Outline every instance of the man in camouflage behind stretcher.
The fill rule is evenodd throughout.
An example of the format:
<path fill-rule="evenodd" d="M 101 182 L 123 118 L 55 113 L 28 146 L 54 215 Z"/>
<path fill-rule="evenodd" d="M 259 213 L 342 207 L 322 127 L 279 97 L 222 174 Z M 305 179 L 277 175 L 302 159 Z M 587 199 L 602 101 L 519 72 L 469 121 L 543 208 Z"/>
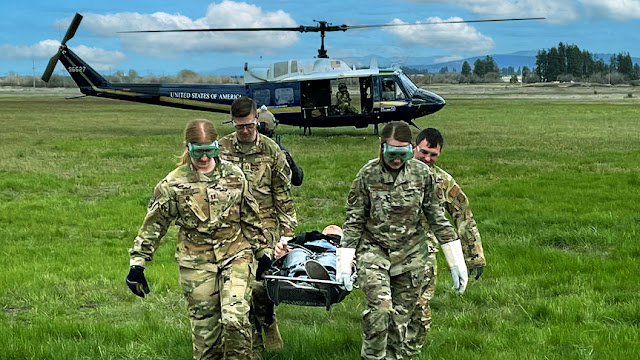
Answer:
<path fill-rule="evenodd" d="M 236 131 L 220 139 L 221 158 L 240 167 L 246 176 L 252 193 L 259 205 L 259 211 L 264 233 L 272 249 L 282 236 L 289 237 L 294 235 L 297 223 L 295 210 L 291 192 L 291 171 L 284 153 L 275 142 L 257 131 L 258 115 L 254 101 L 244 95 L 233 102 L 231 108 L 231 118 Z M 252 317 L 254 349 L 258 352 L 265 348 L 269 350 L 278 350 L 283 346 L 275 317 L 274 305 L 269 298 L 260 273 L 258 273 L 252 289 Z M 259 265 L 268 264 L 273 259 L 258 259 Z M 262 330 L 264 330 L 266 339 L 263 344 Z"/>
<path fill-rule="evenodd" d="M 434 176 L 435 183 L 434 187 L 435 195 L 447 213 L 451 216 L 460 239 L 467 268 L 477 281 L 482 274 L 486 263 L 480 236 L 466 196 L 454 179 L 454 178 L 435 164 L 442 149 L 444 141 L 442 136 L 438 130 L 434 128 L 424 129 L 417 135 L 414 148 L 414 157 L 428 165 Z M 435 257 L 433 257 L 433 267 L 427 270 L 427 283 L 420 300 L 420 306 L 422 310 L 421 323 L 415 322 L 411 323 L 409 333 L 416 334 L 416 339 L 422 339 L 430 327 L 431 315 L 429 303 L 435 292 L 436 282 Z M 429 228 L 428 237 L 430 252 L 435 253 L 437 241 L 434 233 Z"/>

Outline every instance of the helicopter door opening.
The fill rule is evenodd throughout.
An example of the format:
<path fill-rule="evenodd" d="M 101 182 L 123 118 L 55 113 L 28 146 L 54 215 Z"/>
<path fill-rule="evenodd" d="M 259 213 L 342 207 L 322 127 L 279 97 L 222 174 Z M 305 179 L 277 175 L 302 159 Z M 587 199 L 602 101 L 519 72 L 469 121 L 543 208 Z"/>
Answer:
<path fill-rule="evenodd" d="M 372 81 L 372 77 L 365 77 L 359 79 L 360 85 L 361 107 L 362 113 L 371 113 L 373 109 L 373 102 Z"/>
<path fill-rule="evenodd" d="M 300 84 L 302 114 L 305 119 L 310 118 L 328 116 L 330 115 L 331 103 L 331 85 L 330 80 L 325 80 L 303 81 Z"/>
<path fill-rule="evenodd" d="M 342 78 L 342 79 L 331 80 L 332 98 L 331 115 L 338 115 L 343 116 L 356 115 L 360 114 L 360 110 L 362 102 L 361 99 L 361 95 L 362 89 L 360 84 L 356 78 Z"/>

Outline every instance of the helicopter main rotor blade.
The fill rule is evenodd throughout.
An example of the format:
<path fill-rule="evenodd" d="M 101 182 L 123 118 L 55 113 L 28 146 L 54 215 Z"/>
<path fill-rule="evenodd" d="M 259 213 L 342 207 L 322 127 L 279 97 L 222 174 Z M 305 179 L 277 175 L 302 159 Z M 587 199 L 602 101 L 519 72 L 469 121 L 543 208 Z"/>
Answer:
<path fill-rule="evenodd" d="M 534 17 L 532 18 L 489 19 L 483 20 L 469 20 L 443 21 L 427 23 L 384 24 L 370 25 L 330 25 L 326 22 L 319 22 L 320 24 L 316 26 L 282 27 L 256 28 L 216 28 L 194 29 L 180 29 L 158 30 L 122 31 L 118 33 L 158 33 L 181 32 L 245 32 L 268 31 L 283 31 L 306 32 L 321 32 L 344 31 L 351 29 L 390 27 L 405 26 L 428 25 L 464 23 L 500 22 L 512 21 L 541 20 L 546 19 L 543 17 Z"/>
<path fill-rule="evenodd" d="M 299 27 L 285 28 L 217 28 L 195 29 L 183 29 L 161 30 L 150 30 L 128 31 L 122 31 L 117 33 L 158 33 L 181 32 L 223 32 L 221 31 L 230 32 L 235 32 L 258 31 L 287 31 L 306 32 L 303 26 Z"/>
<path fill-rule="evenodd" d="M 78 13 L 76 13 L 61 43 L 63 45 L 74 36 L 76 32 L 83 17 L 83 16 Z"/>
<path fill-rule="evenodd" d="M 368 28 L 387 27 L 408 26 L 431 25 L 447 24 L 466 23 L 473 23 L 496 22 L 516 21 L 537 20 L 542 20 L 547 18 L 541 17 L 535 17 L 533 18 L 521 18 L 499 19 L 470 20 L 463 20 L 441 21 L 435 22 L 413 23 L 391 24 L 367 25 L 342 25 L 349 29 Z"/>

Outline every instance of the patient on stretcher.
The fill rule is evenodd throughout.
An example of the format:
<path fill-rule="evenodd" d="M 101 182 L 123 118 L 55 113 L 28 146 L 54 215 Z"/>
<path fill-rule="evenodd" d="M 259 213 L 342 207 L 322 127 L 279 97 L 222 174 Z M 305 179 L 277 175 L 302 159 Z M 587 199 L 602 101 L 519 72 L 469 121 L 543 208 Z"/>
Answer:
<path fill-rule="evenodd" d="M 336 280 L 336 251 L 339 246 L 342 235 L 342 229 L 335 225 L 329 225 L 321 232 L 315 231 L 302 233 L 287 241 L 280 241 L 275 247 L 274 252 L 275 258 L 280 258 L 285 255 L 281 269 L 282 275 L 290 277 L 319 279 L 324 280 Z"/>
<path fill-rule="evenodd" d="M 286 240 L 282 240 L 274 247 L 274 254 L 277 260 L 272 263 L 271 275 L 264 276 L 267 280 L 267 292 L 272 301 L 277 304 L 281 302 L 292 304 L 312 306 L 326 306 L 328 310 L 331 305 L 341 301 L 352 289 L 355 278 L 355 270 L 353 266 L 353 249 L 340 249 L 340 242 L 342 235 L 342 229 L 335 225 L 328 225 L 322 232 L 314 231 L 300 234 L 293 238 Z"/>

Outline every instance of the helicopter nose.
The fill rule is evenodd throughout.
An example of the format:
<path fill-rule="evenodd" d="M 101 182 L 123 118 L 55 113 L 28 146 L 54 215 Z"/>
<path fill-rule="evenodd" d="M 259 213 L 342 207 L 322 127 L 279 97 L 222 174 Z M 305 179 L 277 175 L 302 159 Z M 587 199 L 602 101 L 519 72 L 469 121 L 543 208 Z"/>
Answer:
<path fill-rule="evenodd" d="M 417 112 L 416 117 L 419 117 L 431 114 L 436 112 L 443 108 L 446 104 L 445 100 L 440 96 L 433 92 L 422 89 L 418 89 L 413 96 L 412 101 L 413 106 L 417 107 L 416 113 Z"/>

